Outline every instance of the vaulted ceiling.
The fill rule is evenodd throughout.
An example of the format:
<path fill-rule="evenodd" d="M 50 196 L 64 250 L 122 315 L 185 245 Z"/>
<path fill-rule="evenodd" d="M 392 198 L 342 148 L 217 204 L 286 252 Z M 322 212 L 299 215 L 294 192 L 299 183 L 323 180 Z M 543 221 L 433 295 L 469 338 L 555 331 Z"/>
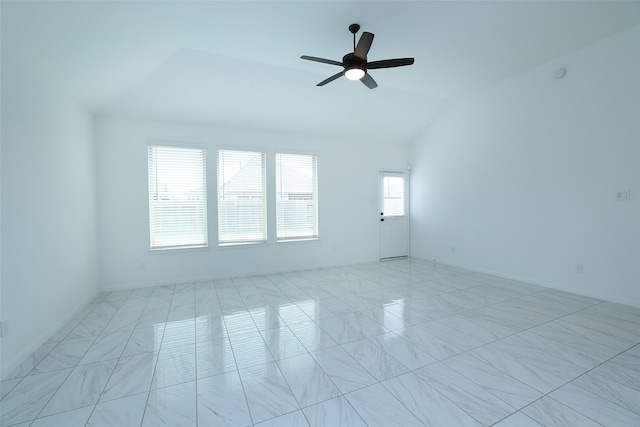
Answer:
<path fill-rule="evenodd" d="M 11 84 L 22 69 L 28 69 L 98 115 L 110 115 L 188 123 L 312 134 L 360 141 L 406 143 L 414 139 L 430 125 L 448 105 L 483 88 L 640 23 L 640 9 L 638 1 L 412 1 L 322 1 L 240 1 L 20 2 L 2 1 L 2 85 Z M 359 22 L 363 30 L 376 34 L 368 60 L 415 56 L 414 66 L 370 71 L 380 86 L 374 90 L 342 78 L 320 88 L 315 84 L 340 70 L 336 66 L 300 60 L 302 54 L 339 60 L 354 47 L 348 25 Z"/>

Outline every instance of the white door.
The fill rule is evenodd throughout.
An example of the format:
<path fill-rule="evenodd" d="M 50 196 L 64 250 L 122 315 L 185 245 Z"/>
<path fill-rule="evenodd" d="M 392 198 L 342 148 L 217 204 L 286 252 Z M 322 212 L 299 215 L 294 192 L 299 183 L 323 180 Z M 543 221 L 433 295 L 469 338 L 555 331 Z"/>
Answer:
<path fill-rule="evenodd" d="M 408 256 L 409 229 L 408 226 L 408 174 L 400 172 L 380 172 L 380 213 L 380 258 L 382 259 Z"/>

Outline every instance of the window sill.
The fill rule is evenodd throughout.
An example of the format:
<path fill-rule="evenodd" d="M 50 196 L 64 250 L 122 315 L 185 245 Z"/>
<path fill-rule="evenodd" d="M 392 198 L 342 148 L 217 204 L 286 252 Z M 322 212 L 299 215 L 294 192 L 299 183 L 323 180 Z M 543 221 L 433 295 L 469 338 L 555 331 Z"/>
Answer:
<path fill-rule="evenodd" d="M 315 242 L 319 241 L 319 237 L 312 237 L 314 238 L 310 238 L 290 239 L 285 239 L 277 240 L 276 243 L 282 243 L 309 242 Z"/>
<path fill-rule="evenodd" d="M 257 241 L 255 242 L 237 242 L 223 243 L 219 243 L 218 246 L 220 248 L 229 248 L 237 247 L 258 246 L 263 246 L 267 244 L 267 242 L 265 241 Z"/>
<path fill-rule="evenodd" d="M 157 254 L 178 253 L 182 252 L 186 252 L 205 251 L 209 250 L 209 246 L 208 245 L 204 246 L 192 246 L 178 247 L 156 248 L 150 248 L 149 253 L 154 255 Z"/>

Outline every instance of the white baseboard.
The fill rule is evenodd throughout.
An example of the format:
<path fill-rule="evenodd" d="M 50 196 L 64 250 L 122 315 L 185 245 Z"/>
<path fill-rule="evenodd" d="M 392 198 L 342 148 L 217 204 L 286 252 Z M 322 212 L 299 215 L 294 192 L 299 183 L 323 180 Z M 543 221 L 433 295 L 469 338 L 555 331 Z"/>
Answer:
<path fill-rule="evenodd" d="M 463 269 L 474 272 L 492 275 L 501 278 L 519 281 L 575 294 L 598 299 L 606 301 L 640 308 L 640 303 L 636 304 L 632 303 L 625 299 L 612 297 L 603 293 L 595 292 L 590 292 L 557 283 L 550 283 L 529 277 L 510 274 L 493 270 L 476 268 L 450 263 L 445 263 L 435 260 L 429 260 L 423 259 L 421 260 L 432 262 L 446 266 Z"/>
<path fill-rule="evenodd" d="M 4 376 L 12 371 L 20 365 L 29 356 L 37 349 L 52 337 L 66 324 L 70 321 L 94 299 L 95 299 L 99 292 L 99 291 L 92 295 L 85 301 L 68 314 L 57 321 L 46 325 L 46 329 L 38 338 L 34 340 L 32 344 L 27 346 L 22 349 L 13 357 L 8 361 L 3 360 L 2 369 L 0 373 L 0 378 L 4 378 Z"/>
<path fill-rule="evenodd" d="M 188 283 L 235 278 L 247 277 L 274 274 L 288 273 L 292 272 L 305 270 L 346 266 L 379 261 L 379 259 L 375 258 L 374 259 L 358 260 L 346 263 L 342 262 L 310 264 L 299 265 L 294 268 L 284 270 L 275 268 L 269 269 L 264 269 L 246 270 L 238 274 L 228 275 L 230 274 L 221 274 L 202 277 L 188 277 L 172 280 L 141 282 L 135 282 L 120 284 L 101 284 L 101 291 L 103 292 L 123 290 L 159 286 Z"/>

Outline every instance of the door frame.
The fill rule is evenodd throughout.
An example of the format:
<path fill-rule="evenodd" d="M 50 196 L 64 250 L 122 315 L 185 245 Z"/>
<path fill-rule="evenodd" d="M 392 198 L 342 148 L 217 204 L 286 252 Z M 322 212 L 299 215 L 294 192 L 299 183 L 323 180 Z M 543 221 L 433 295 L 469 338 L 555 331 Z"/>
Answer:
<path fill-rule="evenodd" d="M 382 183 L 384 175 L 400 175 L 404 177 L 405 214 L 406 228 L 406 256 L 382 258 L 382 225 L 378 224 L 379 243 L 378 248 L 380 262 L 381 261 L 391 260 L 405 257 L 410 259 L 411 253 L 411 235 L 410 230 L 411 226 L 410 215 L 410 169 L 405 171 L 390 169 L 384 169 L 378 171 L 378 191 L 377 212 L 380 213 L 383 207 L 384 192 Z M 378 215 L 378 221 L 380 221 L 380 215 Z"/>

